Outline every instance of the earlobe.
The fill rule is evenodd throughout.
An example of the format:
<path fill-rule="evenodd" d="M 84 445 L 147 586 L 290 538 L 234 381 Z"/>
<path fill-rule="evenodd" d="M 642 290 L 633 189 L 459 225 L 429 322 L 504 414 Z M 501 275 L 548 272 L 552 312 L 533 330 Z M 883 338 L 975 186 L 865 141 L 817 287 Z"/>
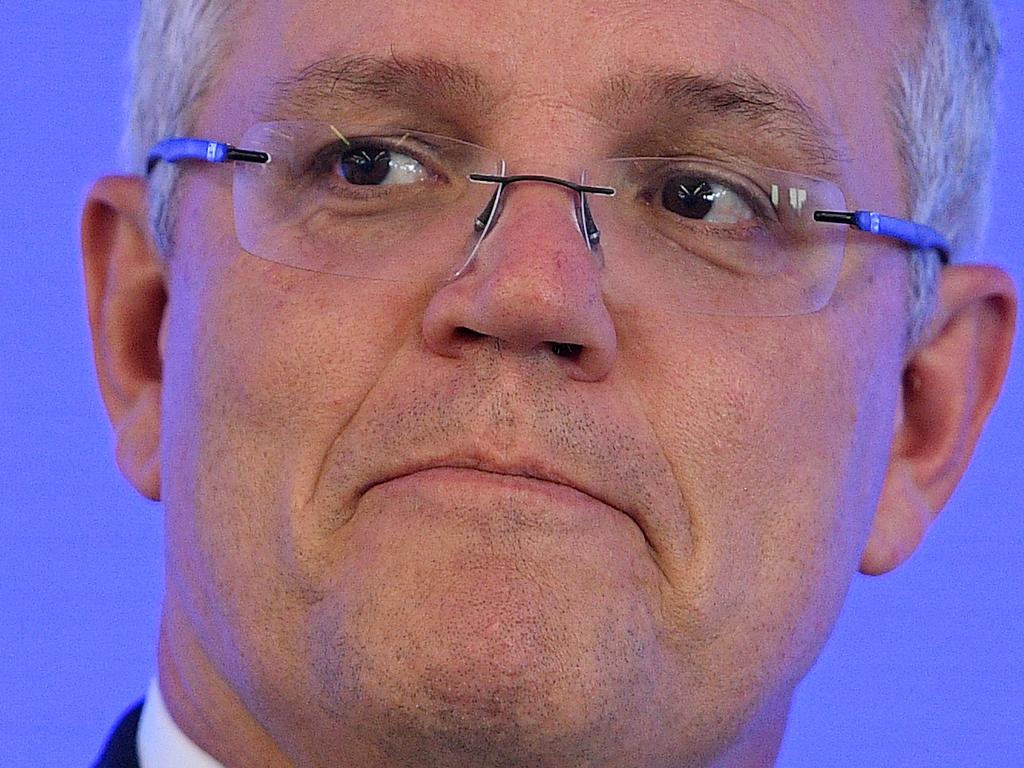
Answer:
<path fill-rule="evenodd" d="M 859 567 L 864 574 L 877 575 L 893 569 L 910 557 L 949 498 L 966 469 L 986 419 L 999 394 L 1008 365 L 1015 324 L 1017 297 L 1011 278 L 1001 269 L 987 265 L 965 265 L 945 268 L 940 281 L 938 306 L 929 334 L 907 357 L 904 369 L 901 410 L 895 432 L 889 466 L 868 541 Z"/>
<path fill-rule="evenodd" d="M 884 484 L 879 504 L 866 547 L 862 555 L 860 571 L 867 575 L 881 575 L 894 569 L 910 558 L 922 540 L 934 516 L 932 509 L 905 467 L 891 467 Z"/>
<path fill-rule="evenodd" d="M 164 264 L 149 235 L 145 183 L 141 178 L 127 176 L 102 178 L 91 189 L 84 207 L 82 222 L 82 247 L 89 321 L 100 390 L 116 435 L 118 463 L 124 475 L 140 493 L 154 500 L 160 498 L 159 441 L 162 376 L 161 331 L 167 299 Z"/>

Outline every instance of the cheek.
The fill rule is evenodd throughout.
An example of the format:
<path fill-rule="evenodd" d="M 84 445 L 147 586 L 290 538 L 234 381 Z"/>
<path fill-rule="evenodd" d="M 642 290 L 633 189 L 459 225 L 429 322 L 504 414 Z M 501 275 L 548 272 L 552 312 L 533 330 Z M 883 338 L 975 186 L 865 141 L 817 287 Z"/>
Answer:
<path fill-rule="evenodd" d="M 407 290 L 368 285 L 277 266 L 239 251 L 229 219 L 213 203 L 205 209 L 218 226 L 208 226 L 205 242 L 183 243 L 173 262 L 166 354 L 162 441 L 169 566 L 180 578 L 176 587 L 189 594 L 182 601 L 207 648 L 249 648 L 254 656 L 282 658 L 269 644 L 286 642 L 287 626 L 300 626 L 309 600 L 294 572 L 293 511 L 310 496 L 320 464 L 341 427 L 351 418 L 397 351 L 416 301 Z M 225 650 L 221 658 L 226 665 L 240 654 Z M 202 216 L 186 208 L 182 218 Z"/>
<path fill-rule="evenodd" d="M 394 296 L 340 279 L 291 270 L 240 253 L 219 275 L 204 275 L 205 288 L 185 328 L 178 328 L 175 337 L 190 340 L 190 348 L 175 350 L 185 363 L 175 365 L 185 401 L 179 424 L 193 424 L 198 433 L 192 435 L 198 452 L 195 469 L 236 485 L 214 491 L 252 500 L 254 505 L 245 515 L 311 494 L 316 469 L 339 428 L 353 416 L 404 338 L 404 320 L 394 308 Z"/>
<path fill-rule="evenodd" d="M 742 664 L 724 674 L 755 674 L 757 669 L 783 669 L 801 675 L 823 644 L 842 602 L 872 516 L 888 454 L 898 373 L 898 333 L 890 341 L 870 312 L 839 302 L 814 316 L 751 321 L 698 318 L 670 323 L 658 318 L 647 331 L 637 329 L 629 338 L 659 339 L 658 348 L 638 346 L 628 353 L 642 363 L 649 414 L 676 476 L 692 537 L 685 550 L 666 544 L 674 590 L 672 615 L 719 657 L 725 644 L 734 646 L 726 656 L 733 659 L 789 658 L 790 664 Z M 871 312 L 887 312 L 876 299 Z M 901 317 L 896 300 L 893 317 Z"/>
<path fill-rule="evenodd" d="M 692 526 L 692 549 L 679 564 L 679 584 L 694 585 L 700 591 L 688 596 L 705 626 L 718 627 L 739 619 L 753 601 L 783 572 L 812 568 L 827 538 L 836 502 L 838 468 L 846 464 L 845 449 L 857 413 L 842 380 L 824 388 L 828 360 L 810 360 L 770 338 L 753 345 L 750 336 L 721 329 L 714 333 L 718 341 L 692 362 L 675 362 L 672 379 L 680 384 L 670 406 L 657 416 L 664 444 L 674 455 L 672 463 Z M 797 349 L 812 348 L 804 338 Z M 801 338 L 802 332 L 787 334 L 789 339 Z"/>

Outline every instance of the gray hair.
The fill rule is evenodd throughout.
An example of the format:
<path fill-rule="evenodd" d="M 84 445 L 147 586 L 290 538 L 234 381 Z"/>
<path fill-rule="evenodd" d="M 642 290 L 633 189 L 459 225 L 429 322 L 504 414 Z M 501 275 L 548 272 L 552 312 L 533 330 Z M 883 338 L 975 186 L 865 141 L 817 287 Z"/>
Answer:
<path fill-rule="evenodd" d="M 1000 48 L 999 35 L 990 0 L 915 0 L 914 5 L 925 14 L 922 40 L 910 59 L 899 66 L 890 103 L 906 179 L 910 217 L 943 233 L 951 244 L 954 261 L 968 261 L 976 256 L 988 219 L 991 182 L 991 157 L 994 132 L 994 85 Z M 915 252 L 910 261 L 907 346 L 919 343 L 935 308 L 939 263 L 933 252 Z"/>
<path fill-rule="evenodd" d="M 145 174 L 148 150 L 164 138 L 192 135 L 202 100 L 211 87 L 229 47 L 236 17 L 244 4 L 233 0 L 143 0 L 132 58 L 133 74 L 129 93 L 127 126 L 121 142 L 121 153 L 130 173 Z M 149 177 L 148 199 L 151 228 L 156 245 L 165 256 L 172 252 L 175 225 L 173 213 L 179 170 L 171 163 L 159 163 Z"/>
<path fill-rule="evenodd" d="M 990 0 L 911 0 L 924 21 L 919 45 L 911 47 L 910 56 L 898 66 L 890 97 L 891 112 L 906 176 L 910 217 L 947 235 L 956 261 L 971 259 L 982 237 L 988 213 L 991 150 L 994 120 L 994 84 L 1000 43 Z M 232 23 L 244 4 L 233 0 L 144 0 L 135 47 L 129 118 L 122 148 L 133 172 L 144 173 L 148 148 L 165 137 L 192 134 L 200 101 L 209 89 L 229 46 Z M 934 310 L 939 263 L 932 252 L 915 252 L 910 259 L 907 342 L 911 346 L 920 339 Z M 179 172 L 166 162 L 153 170 L 149 190 L 150 216 L 155 243 L 164 254 L 170 253 L 173 246 L 175 190 Z"/>

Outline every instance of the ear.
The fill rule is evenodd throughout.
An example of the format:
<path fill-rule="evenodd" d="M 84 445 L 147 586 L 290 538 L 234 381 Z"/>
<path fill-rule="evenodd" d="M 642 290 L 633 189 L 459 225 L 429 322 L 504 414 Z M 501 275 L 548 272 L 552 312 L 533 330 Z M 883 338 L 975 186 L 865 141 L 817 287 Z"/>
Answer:
<path fill-rule="evenodd" d="M 81 235 L 89 321 L 100 390 L 116 435 L 116 458 L 123 474 L 141 494 L 156 501 L 160 495 L 159 445 L 162 374 L 161 328 L 167 303 L 166 279 L 163 261 L 149 236 L 145 181 L 139 177 L 113 176 L 100 179 L 89 192 L 84 208 Z"/>
<path fill-rule="evenodd" d="M 860 563 L 860 571 L 871 576 L 888 572 L 909 558 L 949 498 L 966 469 L 984 423 L 1002 387 L 1012 345 L 1017 305 L 1013 281 L 1002 269 L 987 265 L 948 266 L 941 273 L 936 314 L 923 341 L 908 354 L 903 374 L 902 407 L 896 429 L 889 468 L 870 535 Z"/>

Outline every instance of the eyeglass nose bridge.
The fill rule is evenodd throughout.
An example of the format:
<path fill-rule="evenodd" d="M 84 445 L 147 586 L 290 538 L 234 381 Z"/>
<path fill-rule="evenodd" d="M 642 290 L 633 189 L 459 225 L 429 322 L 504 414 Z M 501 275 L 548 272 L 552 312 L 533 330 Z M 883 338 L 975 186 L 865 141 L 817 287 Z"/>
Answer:
<path fill-rule="evenodd" d="M 594 251 L 600 243 L 600 232 L 593 218 L 587 199 L 587 194 L 615 196 L 615 189 L 610 187 L 587 185 L 583 175 L 580 184 L 561 178 L 535 174 L 507 175 L 499 175 L 472 173 L 468 177 L 471 182 L 496 184 L 497 188 L 482 212 L 474 221 L 474 229 L 480 233 L 481 241 L 492 228 L 500 210 L 501 193 L 508 184 L 523 182 L 535 182 L 555 184 L 574 191 L 578 196 L 578 226 L 589 251 Z"/>

